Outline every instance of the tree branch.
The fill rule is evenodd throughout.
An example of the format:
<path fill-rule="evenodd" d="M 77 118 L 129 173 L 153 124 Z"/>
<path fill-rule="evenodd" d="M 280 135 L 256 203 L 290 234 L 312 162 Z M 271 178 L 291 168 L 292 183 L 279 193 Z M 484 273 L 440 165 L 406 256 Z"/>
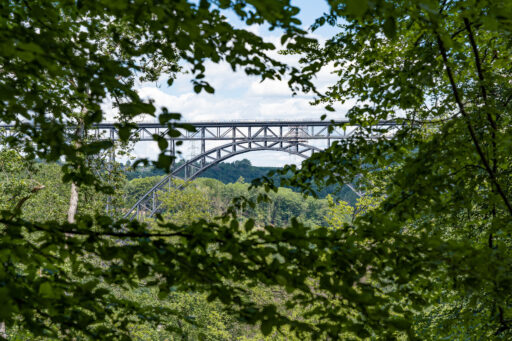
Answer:
<path fill-rule="evenodd" d="M 476 150 L 485 168 L 489 175 L 492 182 L 495 186 L 497 191 L 502 198 L 511 216 L 512 214 L 512 206 L 503 190 L 497 180 L 496 176 L 487 159 L 483 151 L 477 138 L 476 133 L 469 116 L 465 109 L 453 76 L 451 68 L 449 65 L 446 49 L 438 32 L 436 31 L 437 40 L 445 67 L 447 75 L 449 79 L 454 97 L 456 102 L 463 117 L 465 118 L 468 129 Z"/>
<path fill-rule="evenodd" d="M 475 62 L 478 76 L 480 83 L 480 87 L 483 99 L 486 106 L 488 105 L 487 98 L 487 91 L 485 85 L 483 84 L 484 80 L 484 76 L 483 72 L 482 65 L 478 50 L 471 27 L 471 25 L 468 19 L 464 18 L 465 27 L 468 32 L 468 35 L 473 52 L 475 58 Z M 495 121 L 492 116 L 488 111 L 487 114 L 487 118 L 490 123 L 493 130 L 497 130 L 497 126 Z"/>
<path fill-rule="evenodd" d="M 473 51 L 477 73 L 479 80 L 482 96 L 486 110 L 486 115 L 492 129 L 491 133 L 492 153 L 492 168 L 495 175 L 497 171 L 497 164 L 496 153 L 497 149 L 496 136 L 497 126 L 496 122 L 489 111 L 487 96 L 487 90 L 484 84 L 484 76 L 482 67 L 482 63 L 480 58 L 474 35 L 472 31 L 470 21 L 466 18 L 464 18 L 465 27 L 468 33 L 469 40 Z M 491 249 L 494 247 L 493 242 L 493 236 L 492 231 L 489 236 L 488 244 Z M 493 202 L 492 215 L 494 221 L 496 214 L 496 206 Z"/>
<path fill-rule="evenodd" d="M 15 208 L 15 211 L 20 210 L 22 206 L 32 195 L 33 194 L 31 194 L 22 198 L 17 204 Z M 45 187 L 44 185 L 38 185 L 31 190 L 31 193 L 35 193 L 42 189 L 46 188 Z"/>

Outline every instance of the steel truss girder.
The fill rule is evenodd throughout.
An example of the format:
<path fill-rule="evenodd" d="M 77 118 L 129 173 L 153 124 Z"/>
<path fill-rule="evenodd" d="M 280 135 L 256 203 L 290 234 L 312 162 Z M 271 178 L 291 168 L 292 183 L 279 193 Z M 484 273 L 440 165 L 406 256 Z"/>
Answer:
<path fill-rule="evenodd" d="M 274 138 L 282 140 L 290 140 L 299 139 L 306 140 L 345 139 L 351 137 L 359 130 L 360 126 L 351 124 L 347 121 L 337 121 L 333 122 L 323 121 L 234 121 L 230 122 L 194 122 L 188 123 L 197 129 L 193 133 L 181 128 L 177 128 L 181 135 L 173 139 L 168 136 L 169 127 L 158 123 L 140 123 L 132 133 L 130 140 L 137 141 L 154 141 L 153 135 L 161 136 L 169 140 L 180 141 L 189 141 L 200 140 L 205 141 L 240 140 L 269 139 Z M 87 130 L 87 135 L 100 139 L 119 139 L 118 129 L 114 123 L 100 123 Z M 0 124 L 0 136 L 11 136 L 16 134 L 15 125 Z M 393 121 L 384 121 L 371 126 L 375 128 L 392 128 L 398 125 Z M 66 129 L 71 136 L 75 131 L 74 126 Z M 335 127 L 328 129 L 335 122 Z M 375 135 L 380 136 L 380 132 Z"/>

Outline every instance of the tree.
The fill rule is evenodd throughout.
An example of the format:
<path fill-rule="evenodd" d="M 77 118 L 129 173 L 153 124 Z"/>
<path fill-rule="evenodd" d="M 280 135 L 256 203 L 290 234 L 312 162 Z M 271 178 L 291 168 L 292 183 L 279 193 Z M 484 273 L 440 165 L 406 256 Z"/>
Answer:
<path fill-rule="evenodd" d="M 288 182 L 283 176 L 294 167 L 281 171 L 285 185 L 301 186 L 305 192 L 312 192 L 311 182 L 338 184 L 361 179 L 360 191 L 368 191 L 375 186 L 364 182 L 367 177 L 380 177 L 384 200 L 375 208 L 347 225 L 351 234 L 341 235 L 362 247 L 356 251 L 363 270 L 355 275 L 369 279 L 368 295 L 379 297 L 375 302 L 358 300 L 345 293 L 342 298 L 360 306 L 356 310 L 365 321 L 361 328 L 375 336 L 392 335 L 393 329 L 403 329 L 411 338 L 510 339 L 512 311 L 510 307 L 511 261 L 509 234 L 512 222 L 511 153 L 511 97 L 510 43 L 512 3 L 499 1 L 349 1 L 330 1 L 332 11 L 317 21 L 317 26 L 343 18 L 340 33 L 312 52 L 305 52 L 302 60 L 306 68 L 333 63 L 339 80 L 316 102 L 330 104 L 356 99 L 357 103 L 347 113 L 352 124 L 362 124 L 358 135 L 351 139 L 337 143 L 324 152 L 313 155 Z M 393 119 L 398 124 L 383 137 L 369 140 L 377 121 Z M 342 286 L 348 275 L 335 272 L 333 286 Z"/>
<path fill-rule="evenodd" d="M 212 220 L 213 216 L 213 213 L 211 209 L 208 190 L 207 188 L 202 188 L 193 183 L 185 183 L 184 181 L 174 180 L 173 185 L 168 191 L 158 193 L 163 206 L 165 210 L 164 216 L 167 222 L 171 222 L 177 225 L 185 225 L 191 222 L 202 219 L 208 221 Z"/>
<path fill-rule="evenodd" d="M 177 337 L 193 339 L 229 340 L 236 337 L 254 335 L 254 339 L 260 339 L 262 336 L 257 329 L 248 327 L 225 312 L 219 302 L 208 302 L 206 293 L 173 291 L 168 297 L 160 298 L 158 288 L 146 286 L 144 282 L 140 280 L 132 288 L 124 289 L 114 283 L 103 288 L 110 291 L 119 302 L 131 302 L 156 312 L 161 311 L 165 312 L 174 311 L 175 315 L 167 315 L 165 323 L 157 326 L 133 315 L 126 328 L 129 336 L 137 340 L 158 340 Z M 67 221 L 66 216 L 70 184 L 65 184 L 61 182 L 62 174 L 59 165 L 34 162 L 27 162 L 20 154 L 13 150 L 1 150 L 0 155 L 0 198 L 4 209 L 22 208 L 22 217 L 31 221 L 44 222 L 48 220 Z M 183 206 L 184 211 L 169 217 L 174 223 L 187 224 L 193 220 L 205 217 L 211 207 L 209 201 L 205 200 L 204 189 L 196 188 L 195 183 L 181 191 L 177 190 L 166 197 L 174 199 L 169 203 L 175 207 L 177 201 L 182 206 L 186 201 L 195 200 L 195 205 L 191 207 Z M 83 187 L 79 194 L 81 198 L 77 217 L 104 210 L 106 196 L 94 191 L 92 187 Z M 35 339 L 36 337 L 30 330 L 17 324 L 1 331 L 1 335 L 10 339 Z M 272 298 L 272 290 L 257 287 L 254 294 L 260 301 L 263 297 L 269 302 Z M 130 188 L 141 186 L 140 179 L 135 179 L 136 186 L 126 186 Z M 146 182 L 146 188 L 142 189 L 142 194 L 153 185 Z M 156 231 L 159 226 L 153 226 L 152 231 Z M 38 243 L 32 237 L 31 243 Z M 103 321 L 107 327 L 109 321 Z M 189 221 L 183 220 L 188 217 Z"/>
<path fill-rule="evenodd" d="M 16 125 L 17 133 L 6 139 L 8 147 L 18 147 L 26 160 L 38 158 L 47 162 L 62 161 L 63 181 L 70 184 L 71 197 L 67 222 L 51 219 L 39 221 L 23 215 L 16 206 L 3 210 L 0 220 L 2 226 L 0 264 L 0 321 L 10 327 L 15 324 L 29 331 L 33 337 L 46 336 L 59 338 L 130 339 L 128 327 L 134 320 L 142 320 L 157 326 L 176 312 L 168 309 L 156 312 L 129 299 L 115 297 L 112 285 L 127 289 L 135 285 L 134 277 L 145 280 L 163 296 L 176 285 L 182 290 L 190 290 L 199 286 L 213 298 L 220 297 L 227 304 L 238 289 L 224 286 L 236 264 L 214 271 L 218 255 L 198 253 L 197 242 L 208 244 L 217 232 L 198 223 L 185 230 L 169 223 L 166 233 L 153 233 L 147 225 L 93 214 L 76 215 L 81 189 L 89 186 L 106 195 L 114 195 L 115 185 L 102 180 L 90 163 L 113 146 L 113 141 L 89 139 L 85 134 L 92 125 L 108 118 L 102 107 L 103 102 L 111 100 L 117 109 L 118 134 L 123 143 L 128 140 L 136 117 L 143 114 L 156 115 L 153 102 L 140 99 L 134 87 L 135 80 L 153 80 L 164 74 L 169 85 L 178 69 L 177 59 L 191 69 L 194 91 L 215 91 L 204 79 L 205 61 L 226 61 L 233 69 L 242 68 L 246 73 L 259 76 L 263 79 L 288 77 L 295 90 L 311 87 L 308 77 L 302 77 L 297 70 L 268 57 L 265 52 L 276 48 L 248 30 L 233 28 L 221 13 L 231 9 L 248 25 L 268 23 L 270 27 L 284 29 L 283 39 L 290 47 L 307 40 L 295 16 L 299 10 L 286 0 L 210 1 L 190 2 L 183 0 L 168 0 L 155 2 L 108 1 L 89 2 L 5 1 L 0 4 L 2 45 L 0 52 L 0 121 Z M 180 115 L 163 108 L 158 116 L 161 123 L 168 125 L 170 135 L 176 134 L 176 128 L 192 129 L 189 125 L 178 123 Z M 157 138 L 161 152 L 155 165 L 168 170 L 174 159 L 168 152 L 166 139 Z M 162 239 L 184 238 L 192 243 L 169 243 Z M 206 257 L 204 262 L 188 263 L 195 256 Z"/>
<path fill-rule="evenodd" d="M 149 190 L 161 180 L 163 176 L 147 176 L 149 177 L 137 178 L 133 179 L 127 183 L 124 189 L 125 200 L 127 208 L 131 208 L 136 202 L 140 198 Z"/>

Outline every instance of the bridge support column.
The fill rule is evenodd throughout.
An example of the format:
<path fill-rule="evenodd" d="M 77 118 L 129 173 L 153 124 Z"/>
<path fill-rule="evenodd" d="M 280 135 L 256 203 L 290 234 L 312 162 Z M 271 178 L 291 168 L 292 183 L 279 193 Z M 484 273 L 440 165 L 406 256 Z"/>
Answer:
<path fill-rule="evenodd" d="M 279 129 L 280 145 L 281 150 L 283 147 L 283 127 L 281 126 L 280 125 Z"/>
<path fill-rule="evenodd" d="M 206 142 L 205 137 L 205 127 L 202 127 L 201 130 L 201 154 L 204 155 L 206 151 L 206 145 L 205 147 Z M 201 159 L 201 167 L 203 167 L 205 166 L 205 162 L 206 160 L 204 156 Z"/>
<path fill-rule="evenodd" d="M 236 127 L 232 127 L 231 130 L 232 128 L 232 143 L 233 141 L 232 147 L 232 151 L 235 152 L 236 152 L 236 143 L 235 145 L 236 139 Z"/>
<path fill-rule="evenodd" d="M 172 138 L 169 142 L 169 146 L 170 154 L 171 157 L 175 157 L 176 152 L 175 149 L 175 140 L 173 139 Z"/>

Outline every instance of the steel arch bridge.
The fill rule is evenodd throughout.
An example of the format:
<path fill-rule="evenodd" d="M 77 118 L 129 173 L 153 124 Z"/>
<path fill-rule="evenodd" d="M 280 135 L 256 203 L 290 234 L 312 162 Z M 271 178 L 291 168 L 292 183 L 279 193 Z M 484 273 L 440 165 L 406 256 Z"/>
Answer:
<path fill-rule="evenodd" d="M 253 151 L 275 151 L 284 152 L 304 158 L 308 158 L 314 153 L 330 146 L 333 141 L 347 139 L 356 135 L 361 130 L 361 126 L 351 124 L 347 121 L 325 121 L 312 120 L 308 121 L 235 121 L 213 122 L 185 122 L 194 127 L 195 131 L 178 128 L 180 135 L 176 137 L 169 137 L 169 127 L 156 123 L 139 123 L 129 139 L 136 142 L 145 141 L 153 141 L 156 135 L 166 138 L 169 142 L 170 155 L 176 155 L 176 146 L 186 141 L 195 141 L 200 143 L 200 151 L 194 156 L 182 164 L 178 165 L 166 176 L 139 199 L 123 217 L 131 220 L 152 216 L 160 210 L 159 192 L 169 190 L 175 177 L 187 181 L 192 180 L 210 167 L 234 156 Z M 116 123 L 100 123 L 89 129 L 85 134 L 98 139 L 120 140 Z M 365 137 L 370 139 L 394 133 L 399 125 L 393 121 L 383 121 L 372 126 L 374 133 Z M 16 134 L 16 128 L 11 125 L 0 125 L 0 135 L 7 136 Z M 68 134 L 72 134 L 77 130 L 70 126 Z"/>
<path fill-rule="evenodd" d="M 159 193 L 170 189 L 173 185 L 173 179 L 177 178 L 187 181 L 192 180 L 210 167 L 234 156 L 253 151 L 275 151 L 284 152 L 304 158 L 308 158 L 314 153 L 330 146 L 333 141 L 347 139 L 358 133 L 362 127 L 355 125 L 350 125 L 348 121 L 338 121 L 334 126 L 331 122 L 319 121 L 234 121 L 232 122 L 200 122 L 190 123 L 196 128 L 195 132 L 182 131 L 179 137 L 169 139 L 171 153 L 175 154 L 177 141 L 198 141 L 201 145 L 199 153 L 175 168 L 136 202 L 124 217 L 131 220 L 152 216 L 159 211 L 161 204 L 159 197 Z M 158 134 L 163 136 L 167 130 L 157 125 L 148 126 L 140 124 L 138 131 L 141 140 L 152 139 L 153 134 Z M 380 122 L 374 126 L 376 133 L 368 138 L 375 138 L 385 134 L 392 133 L 397 125 L 393 120 L 388 122 Z M 323 148 L 318 146 L 319 141 L 324 143 Z"/>

